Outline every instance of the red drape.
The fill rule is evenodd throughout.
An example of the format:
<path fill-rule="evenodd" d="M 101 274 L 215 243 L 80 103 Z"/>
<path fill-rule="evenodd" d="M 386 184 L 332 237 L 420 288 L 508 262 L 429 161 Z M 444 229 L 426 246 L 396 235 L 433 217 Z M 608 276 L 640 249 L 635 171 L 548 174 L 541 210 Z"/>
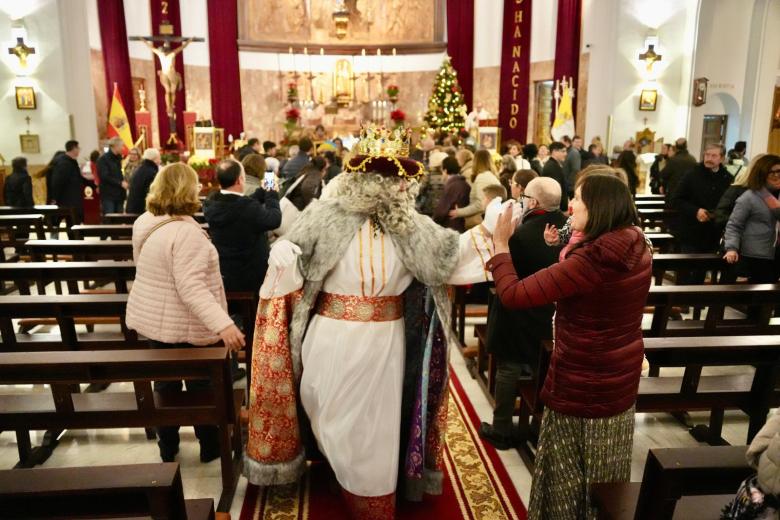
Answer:
<path fill-rule="evenodd" d="M 499 126 L 502 130 L 502 141 L 515 140 L 523 144 L 527 141 L 529 106 L 531 31 L 531 18 L 532 0 L 526 0 L 519 3 L 511 1 L 504 2 L 499 101 Z"/>
<path fill-rule="evenodd" d="M 582 0 L 558 0 L 558 6 L 555 59 L 554 70 L 554 80 L 561 80 L 564 76 L 572 78 L 575 89 L 575 97 L 573 101 L 573 112 L 576 117 L 576 106 L 578 95 L 577 91 L 580 53 Z"/>
<path fill-rule="evenodd" d="M 125 107 L 131 132 L 135 138 L 135 112 L 126 27 L 123 0 L 102 0 L 97 3 L 103 57 L 105 70 L 107 99 L 109 103 L 109 111 L 114 89 L 112 85 L 117 84 Z"/>
<path fill-rule="evenodd" d="M 155 36 L 159 35 L 159 26 L 163 20 L 167 20 L 173 27 L 173 35 L 181 37 L 180 5 L 178 0 L 150 0 L 152 32 Z M 185 93 L 183 56 L 180 52 L 175 59 L 175 68 L 181 77 L 181 90 L 176 93 L 175 109 L 176 119 L 176 132 L 180 141 L 184 142 L 186 138 L 183 120 L 183 114 L 185 106 Z M 159 80 L 155 81 L 157 97 L 157 107 L 161 147 L 164 147 L 170 135 L 165 99 L 165 92 Z M 160 69 L 159 60 L 155 57 L 155 75 Z"/>
<path fill-rule="evenodd" d="M 208 34 L 210 65 L 211 97 L 212 118 L 216 127 L 224 128 L 226 137 L 231 134 L 237 139 L 243 130 L 242 103 L 240 83 L 238 48 L 237 42 L 238 36 L 238 22 L 237 0 L 208 0 Z"/>
<path fill-rule="evenodd" d="M 473 108 L 473 79 L 474 57 L 474 0 L 447 0 L 446 12 L 447 26 L 447 51 L 458 77 L 458 81 L 463 93 L 465 102 L 468 109 Z"/>

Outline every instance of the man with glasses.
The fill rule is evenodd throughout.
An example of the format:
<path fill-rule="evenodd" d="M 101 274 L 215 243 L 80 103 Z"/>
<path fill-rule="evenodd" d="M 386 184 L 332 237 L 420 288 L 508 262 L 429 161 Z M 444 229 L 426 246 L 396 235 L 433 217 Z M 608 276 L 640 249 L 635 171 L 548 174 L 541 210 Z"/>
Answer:
<path fill-rule="evenodd" d="M 542 340 L 552 339 L 552 320 L 554 305 L 548 305 L 520 310 L 508 310 L 497 298 L 491 301 L 488 319 L 487 341 L 488 349 L 496 362 L 495 405 L 492 424 L 482 423 L 479 435 L 498 449 L 511 449 L 515 446 L 513 416 L 517 390 L 517 381 L 522 378 L 531 378 L 537 364 Z M 559 228 L 565 224 L 566 218 L 559 208 L 562 191 L 559 184 L 551 178 L 540 177 L 530 181 L 521 196 L 524 206 L 522 222 L 509 240 L 511 258 L 520 279 L 530 275 L 557 262 L 560 246 L 548 247 L 543 237 L 546 226 L 553 225 Z"/>
<path fill-rule="evenodd" d="M 680 253 L 713 253 L 718 251 L 720 240 L 720 229 L 715 225 L 714 212 L 720 199 L 733 180 L 731 176 L 723 165 L 725 155 L 723 146 L 719 144 L 709 144 L 705 148 L 703 161 L 683 177 L 675 191 L 671 196 L 670 205 L 677 213 L 677 229 L 673 231 L 680 245 Z M 687 274 L 680 273 L 681 282 L 687 284 L 702 284 L 706 273 L 698 270 Z"/>

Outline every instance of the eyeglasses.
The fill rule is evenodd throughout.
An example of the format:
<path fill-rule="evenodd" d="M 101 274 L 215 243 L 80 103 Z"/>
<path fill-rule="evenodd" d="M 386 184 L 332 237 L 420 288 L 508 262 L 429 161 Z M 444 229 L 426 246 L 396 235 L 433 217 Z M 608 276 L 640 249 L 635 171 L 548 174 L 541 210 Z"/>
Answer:
<path fill-rule="evenodd" d="M 529 196 L 525 194 L 522 194 L 518 197 L 523 198 L 524 198 L 532 200 L 537 200 L 533 197 Z"/>
<path fill-rule="evenodd" d="M 773 169 L 769 171 L 768 177 L 771 177 L 776 179 L 780 178 L 780 168 L 776 168 L 778 169 Z"/>

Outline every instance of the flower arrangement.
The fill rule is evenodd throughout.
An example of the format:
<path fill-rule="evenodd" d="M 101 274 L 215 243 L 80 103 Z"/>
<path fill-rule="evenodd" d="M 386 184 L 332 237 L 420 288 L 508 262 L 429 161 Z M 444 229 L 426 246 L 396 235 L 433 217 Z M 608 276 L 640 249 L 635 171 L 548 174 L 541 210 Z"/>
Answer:
<path fill-rule="evenodd" d="M 195 170 L 201 183 L 208 192 L 214 182 L 216 175 L 216 167 L 218 160 L 214 158 L 208 158 L 194 154 L 188 159 L 187 164 Z"/>
<path fill-rule="evenodd" d="M 396 110 L 391 111 L 389 115 L 390 119 L 394 122 L 396 126 L 400 126 L 405 122 L 406 116 L 403 111 L 399 109 L 394 109 Z"/>
<path fill-rule="evenodd" d="M 386 88 L 386 92 L 388 96 L 391 100 L 396 99 L 398 98 L 399 92 L 399 88 L 397 85 L 391 84 Z"/>
<path fill-rule="evenodd" d="M 298 98 L 298 90 L 296 82 L 290 82 L 287 86 L 287 98 L 290 103 L 294 103 Z"/>
<path fill-rule="evenodd" d="M 297 122 L 300 117 L 300 112 L 296 107 L 295 109 L 294 107 L 287 110 L 286 109 L 285 116 L 288 123 L 293 123 Z"/>

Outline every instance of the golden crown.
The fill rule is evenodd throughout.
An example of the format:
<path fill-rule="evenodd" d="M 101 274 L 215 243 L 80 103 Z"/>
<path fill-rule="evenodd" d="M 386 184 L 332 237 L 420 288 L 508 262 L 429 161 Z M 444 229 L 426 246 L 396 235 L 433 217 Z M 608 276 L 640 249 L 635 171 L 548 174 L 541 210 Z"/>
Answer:
<path fill-rule="evenodd" d="M 378 126 L 371 124 L 362 128 L 361 129 L 359 141 L 355 146 L 354 150 L 357 154 L 372 157 L 408 157 L 410 149 L 411 135 L 412 132 L 410 128 L 397 127 L 393 129 L 389 129 L 383 126 Z"/>

